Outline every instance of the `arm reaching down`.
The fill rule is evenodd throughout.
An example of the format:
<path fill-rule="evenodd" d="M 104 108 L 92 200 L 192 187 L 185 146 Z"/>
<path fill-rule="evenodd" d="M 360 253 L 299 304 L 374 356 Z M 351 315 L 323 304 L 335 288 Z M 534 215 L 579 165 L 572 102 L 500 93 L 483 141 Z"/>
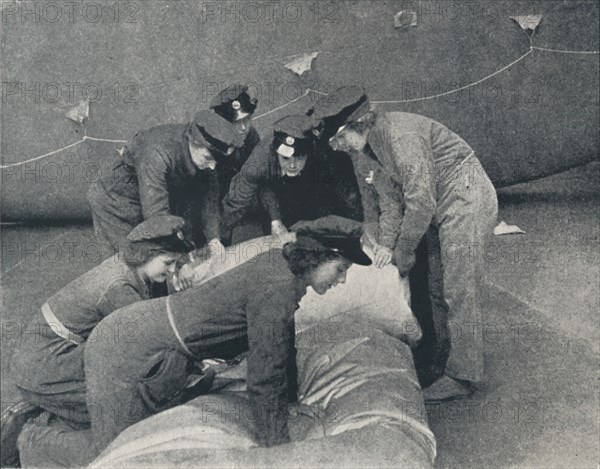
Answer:
<path fill-rule="evenodd" d="M 242 219 L 255 201 L 260 197 L 262 202 L 261 194 L 268 181 L 268 174 L 269 168 L 264 154 L 265 148 L 259 145 L 253 152 L 241 169 L 239 173 L 234 176 L 231 182 L 229 190 L 223 201 L 223 214 L 221 222 L 221 233 L 227 233 L 237 225 Z"/>
<path fill-rule="evenodd" d="M 158 149 L 153 147 L 140 160 L 136 168 L 138 180 L 140 200 L 143 218 L 148 219 L 155 215 L 164 214 L 171 214 L 169 200 L 167 181 L 168 165 L 167 160 Z"/>
<path fill-rule="evenodd" d="M 294 282 L 283 282 L 276 284 L 264 285 L 251 299 L 247 306 L 248 336 L 249 353 L 248 358 L 248 389 L 258 429 L 260 443 L 266 447 L 290 442 L 287 422 L 288 416 L 288 397 L 295 385 L 295 357 L 294 312 L 298 306 L 294 293 Z"/>
<path fill-rule="evenodd" d="M 404 217 L 396 247 L 408 255 L 414 252 L 430 224 L 436 209 L 436 187 L 434 163 L 428 143 L 419 135 L 412 133 L 407 133 L 394 138 L 391 142 L 391 146 L 393 154 L 391 159 L 393 167 L 389 168 L 391 178 L 401 185 L 404 199 Z"/>

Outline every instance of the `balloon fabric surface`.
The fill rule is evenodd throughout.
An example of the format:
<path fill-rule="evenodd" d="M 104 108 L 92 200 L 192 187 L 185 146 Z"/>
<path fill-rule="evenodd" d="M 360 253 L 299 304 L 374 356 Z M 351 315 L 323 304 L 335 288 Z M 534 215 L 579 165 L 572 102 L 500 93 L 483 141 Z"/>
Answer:
<path fill-rule="evenodd" d="M 89 219 L 90 211 L 84 196 L 89 184 L 108 171 L 124 143 L 139 130 L 163 123 L 186 122 L 219 91 L 232 83 L 248 83 L 259 101 L 254 124 L 263 138 L 268 138 L 271 123 L 287 114 L 304 112 L 321 96 L 343 83 L 364 85 L 379 111 L 405 111 L 423 114 L 442 122 L 470 143 L 497 188 L 557 173 L 598 158 L 599 67 L 598 42 L 599 3 L 584 1 L 480 2 L 400 2 L 372 1 L 322 2 L 276 2 L 268 9 L 252 9 L 241 2 L 148 1 L 123 3 L 119 16 L 105 9 L 99 21 L 70 21 L 65 12 L 59 21 L 21 21 L 18 12 L 3 19 L 2 187 L 2 220 L 53 219 Z"/>

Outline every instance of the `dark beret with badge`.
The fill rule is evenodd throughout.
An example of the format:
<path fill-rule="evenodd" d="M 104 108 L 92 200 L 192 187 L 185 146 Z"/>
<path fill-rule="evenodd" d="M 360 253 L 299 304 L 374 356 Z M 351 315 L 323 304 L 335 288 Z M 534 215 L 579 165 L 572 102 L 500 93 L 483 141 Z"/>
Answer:
<path fill-rule="evenodd" d="M 166 251 L 180 253 L 188 253 L 194 249 L 194 244 L 185 236 L 186 223 L 184 219 L 180 217 L 171 215 L 157 215 L 146 220 L 138 225 L 131 231 L 127 237 L 128 241 L 136 246 L 141 244 L 150 245 L 161 248 Z"/>
<path fill-rule="evenodd" d="M 243 114 L 253 114 L 257 106 L 257 99 L 250 96 L 247 85 L 235 84 L 224 89 L 215 96 L 211 101 L 209 107 L 216 113 L 230 122 L 234 122 Z"/>
<path fill-rule="evenodd" d="M 189 135 L 189 139 L 193 146 L 203 146 L 223 154 L 228 155 L 232 154 L 236 148 L 243 146 L 243 139 L 231 123 L 219 115 L 207 110 L 203 110 L 196 114 L 190 126 Z"/>
<path fill-rule="evenodd" d="M 312 132 L 313 128 L 313 122 L 311 118 L 305 115 L 289 115 L 275 122 L 273 126 L 274 131 L 273 138 L 273 146 L 277 153 L 287 157 L 302 155 L 306 155 L 314 151 L 315 138 Z"/>
<path fill-rule="evenodd" d="M 370 104 L 365 89 L 359 86 L 344 86 L 319 99 L 308 113 L 313 120 L 316 135 L 322 138 L 329 138 L 335 134 L 340 127 L 365 115 L 370 109 Z"/>

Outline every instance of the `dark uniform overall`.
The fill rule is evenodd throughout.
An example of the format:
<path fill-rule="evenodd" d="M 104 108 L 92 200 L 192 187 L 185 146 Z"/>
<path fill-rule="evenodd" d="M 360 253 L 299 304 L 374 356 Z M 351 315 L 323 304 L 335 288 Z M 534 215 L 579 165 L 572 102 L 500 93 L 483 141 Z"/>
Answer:
<path fill-rule="evenodd" d="M 251 117 L 257 106 L 257 99 L 250 96 L 247 85 L 235 84 L 221 90 L 211 101 L 209 108 L 232 124 L 238 133 L 244 137 L 243 146 L 232 155 L 220 162 L 217 170 L 219 179 L 220 191 L 220 201 L 222 201 L 228 192 L 232 179 L 241 169 L 254 149 L 260 141 L 259 134 L 251 123 Z M 232 235 L 231 231 L 221 232 L 221 241 L 230 245 Z M 250 216 L 257 214 L 253 212 Z"/>
<path fill-rule="evenodd" d="M 108 258 L 98 266 L 77 278 L 48 299 L 41 307 L 41 314 L 36 314 L 27 327 L 24 342 L 14 353 L 11 368 L 16 386 L 24 399 L 16 404 L 12 415 L 3 416 L 3 443 L 11 442 L 7 447 L 3 446 L 3 463 L 15 464 L 20 453 L 21 462 L 31 465 L 73 465 L 85 465 L 92 459 L 86 450 L 90 445 L 90 422 L 93 418 L 86 401 L 86 385 L 84 369 L 84 354 L 91 332 L 103 319 L 119 308 L 151 298 L 150 280 L 143 280 L 144 265 L 160 253 L 182 255 L 194 247 L 183 236 L 185 221 L 179 217 L 167 215 L 154 217 L 138 225 L 127 237 L 128 249 Z M 115 340 L 127 340 L 127 324 L 115 332 L 123 335 Z M 41 414 L 42 420 L 25 421 L 26 415 L 34 416 Z M 19 412 L 23 412 L 24 420 L 19 420 Z"/>
<path fill-rule="evenodd" d="M 188 124 L 168 124 L 155 127 L 138 133 L 124 149 L 123 158 L 105 175 L 92 185 L 87 195 L 92 211 L 96 236 L 107 241 L 113 249 L 118 250 L 131 230 L 145 219 L 160 214 L 180 215 L 187 221 L 196 241 L 211 240 L 219 235 L 219 183 L 215 171 L 200 171 L 194 164 L 191 157 L 186 136 Z"/>
<path fill-rule="evenodd" d="M 86 389 L 83 366 L 83 355 L 87 338 L 95 326 L 105 317 L 116 310 L 132 303 L 150 298 L 149 286 L 117 255 L 107 259 L 98 266 L 76 279 L 49 298 L 42 308 L 41 314 L 36 314 L 26 329 L 33 333 L 14 354 L 11 367 L 17 388 L 21 391 L 26 400 L 38 405 L 52 413 L 78 423 L 90 423 L 85 398 Z"/>
<path fill-rule="evenodd" d="M 440 315 L 447 308 L 450 343 L 450 352 L 445 372 L 451 378 L 479 382 L 483 376 L 482 316 L 479 301 L 479 293 L 483 279 L 483 248 L 497 220 L 497 197 L 493 186 L 471 148 L 464 140 L 441 124 L 426 117 L 409 113 L 391 112 L 380 115 L 369 134 L 366 152 L 371 152 L 382 166 L 384 175 L 379 176 L 375 168 L 373 186 L 378 194 L 381 214 L 379 221 L 379 243 L 395 251 L 397 263 L 413 255 L 421 239 L 425 234 L 429 258 L 429 282 L 434 314 Z M 357 178 L 360 182 L 369 176 L 357 166 Z M 367 207 L 373 203 L 366 202 L 365 210 L 372 210 Z M 380 193 L 382 185 L 386 193 Z"/>
<path fill-rule="evenodd" d="M 322 183 L 321 187 L 322 193 L 322 197 L 329 207 L 329 214 L 337 215 L 346 218 L 357 221 L 364 221 L 364 216 L 360 192 L 353 167 L 353 163 L 349 154 L 344 152 L 334 150 L 326 143 L 317 147 L 318 163 L 319 167 L 318 174 L 321 175 L 319 179 Z"/>
<path fill-rule="evenodd" d="M 260 143 L 260 136 L 256 130 L 251 126 L 245 138 L 243 147 L 236 150 L 232 155 L 219 161 L 217 168 L 217 173 L 219 184 L 219 194 L 221 218 L 223 214 L 223 205 L 225 198 L 229 192 L 233 178 L 240 172 L 253 151 Z M 257 198 L 254 198 L 251 203 L 253 210 L 247 214 L 245 218 L 249 220 L 253 217 L 264 218 L 264 211 L 262 211 Z M 220 231 L 220 237 L 222 242 L 226 245 L 230 245 L 232 237 L 232 229 Z M 265 234 L 269 232 L 266 228 L 266 220 L 264 220 L 265 226 L 263 230 Z"/>
<path fill-rule="evenodd" d="M 48 299 L 27 327 L 27 340 L 13 354 L 11 369 L 15 384 L 25 401 L 47 411 L 43 416 L 47 421 L 35 419 L 35 424 L 20 434 L 18 447 L 22 454 L 21 464 L 70 464 L 85 465 L 91 461 L 91 456 L 86 450 L 90 445 L 90 417 L 86 401 L 86 386 L 84 368 L 84 352 L 89 334 L 101 320 L 119 308 L 150 298 L 148 285 L 116 255 L 110 257 L 98 266 L 75 280 Z"/>
<path fill-rule="evenodd" d="M 355 219 L 361 216 L 360 199 L 356 190 L 352 193 L 348 192 L 334 192 L 338 185 L 332 184 L 337 176 L 332 166 L 315 154 L 309 154 L 303 171 L 296 177 L 285 176 L 280 166 L 277 154 L 271 143 L 263 141 L 255 149 L 240 172 L 232 180 L 229 192 L 223 201 L 222 230 L 230 230 L 244 217 L 249 209 L 258 201 L 268 214 L 269 221 L 281 220 L 287 228 L 300 220 L 313 220 L 328 215 L 337 215 Z"/>
<path fill-rule="evenodd" d="M 116 312 L 104 320 L 91 334 L 85 356 L 85 370 L 87 381 L 87 403 L 97 417 L 92 420 L 92 435 L 98 451 L 102 450 L 123 430 L 149 416 L 179 403 L 189 372 L 190 357 L 199 360 L 212 357 L 227 358 L 248 351 L 248 372 L 247 381 L 257 427 L 262 431 L 257 437 L 264 446 L 288 442 L 287 413 L 288 400 L 296 391 L 294 312 L 306 290 L 306 284 L 291 273 L 280 249 L 271 249 L 251 260 L 203 284 L 177 294 L 131 305 Z M 114 333 L 124 321 L 131 324 L 132 331 L 127 340 L 115 340 Z"/>
<path fill-rule="evenodd" d="M 242 167 L 248 159 L 254 149 L 260 142 L 260 136 L 254 127 L 250 127 L 246 136 L 242 147 L 235 150 L 233 154 L 225 158 L 220 159 L 217 168 L 217 172 L 220 190 L 220 200 L 222 201 L 227 194 L 233 177 L 240 172 Z"/>

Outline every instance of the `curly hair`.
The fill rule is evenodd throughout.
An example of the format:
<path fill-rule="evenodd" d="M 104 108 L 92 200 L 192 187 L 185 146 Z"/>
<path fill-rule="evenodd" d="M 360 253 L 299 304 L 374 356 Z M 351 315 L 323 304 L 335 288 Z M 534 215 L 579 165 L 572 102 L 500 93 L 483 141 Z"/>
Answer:
<path fill-rule="evenodd" d="M 323 246 L 310 238 L 302 236 L 298 236 L 296 242 L 292 242 L 286 243 L 283 247 L 283 256 L 286 261 L 291 272 L 298 277 L 306 276 L 310 272 L 326 262 L 336 260 L 341 260 L 348 264 L 350 262 L 334 251 Z"/>

